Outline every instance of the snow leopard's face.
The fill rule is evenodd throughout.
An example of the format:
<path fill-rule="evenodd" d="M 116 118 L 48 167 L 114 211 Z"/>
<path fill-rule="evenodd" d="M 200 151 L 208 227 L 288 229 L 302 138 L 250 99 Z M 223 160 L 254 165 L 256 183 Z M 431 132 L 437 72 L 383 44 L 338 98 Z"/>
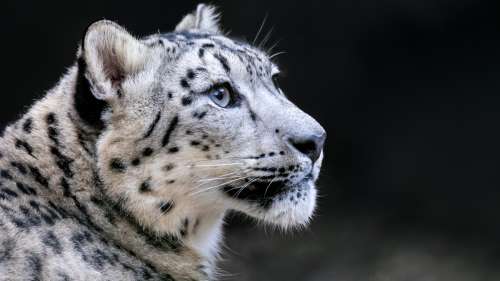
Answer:
<path fill-rule="evenodd" d="M 101 176 L 113 195 L 129 202 L 133 212 L 156 219 L 169 216 L 182 218 L 188 211 L 189 205 L 207 209 L 234 209 L 284 227 L 307 223 L 314 209 L 316 198 L 315 182 L 320 170 L 325 131 L 314 119 L 302 111 L 285 97 L 277 82 L 279 70 L 266 54 L 247 44 L 235 41 L 219 34 L 210 9 L 186 17 L 174 33 L 153 35 L 141 40 L 134 39 L 118 26 L 109 22 L 100 22 L 91 27 L 84 46 L 95 44 L 102 49 L 87 54 L 90 80 L 95 81 L 93 86 L 112 106 L 106 117 L 107 126 L 97 145 Z M 100 58 L 110 48 L 115 60 L 126 60 L 116 67 L 114 61 L 94 63 L 92 57 Z M 103 40 L 98 35 L 113 34 L 118 43 L 111 43 L 112 39 Z M 95 68 L 104 67 L 108 69 L 92 71 L 93 63 Z"/>

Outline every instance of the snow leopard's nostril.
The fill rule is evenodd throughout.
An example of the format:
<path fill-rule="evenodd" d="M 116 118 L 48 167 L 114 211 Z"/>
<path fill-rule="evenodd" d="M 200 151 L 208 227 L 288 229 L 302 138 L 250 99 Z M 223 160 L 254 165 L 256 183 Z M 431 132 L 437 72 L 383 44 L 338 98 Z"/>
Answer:
<path fill-rule="evenodd" d="M 297 150 L 303 154 L 307 155 L 311 160 L 314 164 L 319 157 L 323 148 L 326 137 L 326 133 L 322 132 L 321 134 L 317 134 L 304 137 L 292 137 L 288 138 L 288 142 Z"/>

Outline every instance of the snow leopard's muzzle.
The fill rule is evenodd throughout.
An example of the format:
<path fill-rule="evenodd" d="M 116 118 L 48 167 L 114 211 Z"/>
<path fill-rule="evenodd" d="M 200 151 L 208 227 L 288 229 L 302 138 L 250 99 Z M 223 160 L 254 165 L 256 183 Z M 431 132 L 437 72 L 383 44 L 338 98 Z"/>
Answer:
<path fill-rule="evenodd" d="M 302 225 L 308 222 L 312 215 L 316 205 L 316 190 L 315 183 L 318 177 L 323 157 L 323 148 L 326 137 L 326 132 L 318 122 L 291 103 L 285 103 L 289 109 L 280 111 L 272 111 L 272 115 L 268 116 L 265 123 L 266 127 L 279 128 L 274 130 L 272 138 L 268 134 L 261 139 L 268 141 L 260 146 L 265 147 L 274 147 L 274 151 L 266 151 L 247 160 L 247 165 L 252 171 L 252 175 L 245 179 L 245 183 L 236 183 L 224 187 L 224 192 L 230 196 L 243 202 L 241 210 L 254 216 L 269 222 L 286 228 L 295 225 Z"/>

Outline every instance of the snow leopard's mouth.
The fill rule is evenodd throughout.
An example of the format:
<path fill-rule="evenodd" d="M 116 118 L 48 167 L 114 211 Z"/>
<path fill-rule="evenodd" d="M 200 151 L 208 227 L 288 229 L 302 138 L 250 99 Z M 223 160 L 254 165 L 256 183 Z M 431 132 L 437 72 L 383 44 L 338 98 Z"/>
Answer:
<path fill-rule="evenodd" d="M 224 186 L 223 190 L 225 193 L 233 198 L 243 200 L 254 203 L 258 203 L 262 207 L 267 209 L 276 201 L 288 200 L 292 201 L 292 198 L 298 199 L 293 196 L 288 196 L 291 194 L 300 194 L 301 190 L 309 188 L 314 180 L 313 174 L 311 173 L 304 177 L 300 182 L 293 183 L 288 180 L 270 180 L 254 181 L 243 188 L 239 188 L 231 185 Z"/>

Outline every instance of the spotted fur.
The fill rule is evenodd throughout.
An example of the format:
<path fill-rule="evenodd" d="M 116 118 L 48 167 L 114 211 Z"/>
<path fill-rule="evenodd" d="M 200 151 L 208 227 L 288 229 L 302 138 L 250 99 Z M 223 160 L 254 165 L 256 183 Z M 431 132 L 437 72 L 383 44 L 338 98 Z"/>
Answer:
<path fill-rule="evenodd" d="M 33 105 L 19 121 L 7 127 L 0 143 L 0 280 L 214 280 L 224 214 L 229 210 L 236 210 L 284 229 L 306 224 L 314 211 L 316 192 L 314 184 L 320 169 L 325 132 L 318 123 L 291 103 L 272 80 L 280 71 L 266 53 L 244 42 L 231 39 L 221 34 L 214 7 L 199 4 L 195 12 L 186 16 L 173 32 L 136 39 L 120 26 L 105 20 L 94 23 L 87 30 L 77 54 L 76 62 L 47 95 Z M 223 106 L 213 99 L 212 92 L 221 89 L 231 94 L 231 103 Z"/>

